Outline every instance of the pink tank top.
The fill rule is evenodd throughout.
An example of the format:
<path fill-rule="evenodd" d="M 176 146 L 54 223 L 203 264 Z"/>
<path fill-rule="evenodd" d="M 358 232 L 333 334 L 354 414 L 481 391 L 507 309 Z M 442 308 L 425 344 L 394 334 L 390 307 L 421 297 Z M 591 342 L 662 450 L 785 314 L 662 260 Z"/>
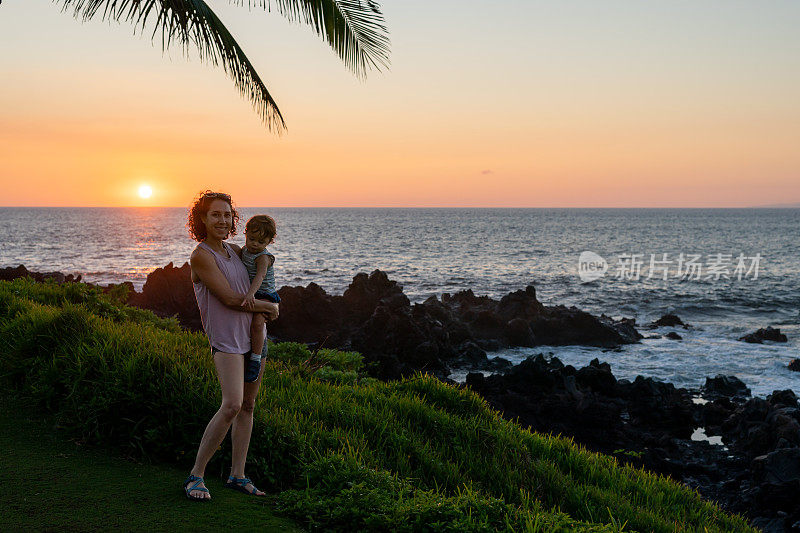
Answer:
<path fill-rule="evenodd" d="M 227 353 L 246 353 L 251 349 L 250 330 L 253 313 L 234 310 L 225 306 L 207 287 L 202 281 L 193 282 L 193 287 L 200 313 L 203 326 L 212 347 Z M 217 265 L 234 292 L 246 294 L 250 285 L 250 281 L 246 268 L 238 256 L 226 242 L 222 243 L 230 257 L 224 257 L 202 241 L 199 245 L 213 254 Z"/>

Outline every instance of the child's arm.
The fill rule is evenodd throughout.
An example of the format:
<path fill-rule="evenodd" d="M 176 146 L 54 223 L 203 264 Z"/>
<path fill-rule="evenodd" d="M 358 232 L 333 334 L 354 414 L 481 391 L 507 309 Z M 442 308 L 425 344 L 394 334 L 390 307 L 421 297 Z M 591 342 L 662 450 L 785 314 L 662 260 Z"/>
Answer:
<path fill-rule="evenodd" d="M 268 268 L 274 260 L 272 256 L 264 254 L 257 257 L 255 261 L 256 267 L 256 273 L 251 282 L 250 288 L 241 304 L 249 308 L 253 308 L 255 301 L 254 295 L 259 289 L 266 274 Z"/>

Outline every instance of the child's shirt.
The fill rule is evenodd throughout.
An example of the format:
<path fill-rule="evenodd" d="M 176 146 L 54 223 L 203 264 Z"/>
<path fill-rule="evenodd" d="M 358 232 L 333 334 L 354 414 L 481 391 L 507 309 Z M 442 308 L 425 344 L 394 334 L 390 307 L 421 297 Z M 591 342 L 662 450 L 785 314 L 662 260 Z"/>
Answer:
<path fill-rule="evenodd" d="M 245 266 L 251 281 L 251 283 L 257 272 L 256 260 L 260 255 L 265 255 L 273 258 L 272 263 L 267 269 L 266 274 L 260 286 L 259 291 L 264 291 L 274 293 L 276 292 L 276 286 L 273 267 L 274 263 L 274 255 L 269 252 L 266 248 L 263 251 L 256 254 L 252 254 L 244 247 L 242 247 L 242 255 L 241 259 Z"/>

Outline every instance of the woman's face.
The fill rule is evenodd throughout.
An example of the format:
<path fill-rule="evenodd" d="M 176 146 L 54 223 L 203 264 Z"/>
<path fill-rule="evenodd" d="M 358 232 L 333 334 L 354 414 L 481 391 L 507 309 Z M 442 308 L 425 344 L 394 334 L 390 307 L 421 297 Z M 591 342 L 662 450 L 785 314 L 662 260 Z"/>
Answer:
<path fill-rule="evenodd" d="M 210 205 L 208 211 L 203 219 L 206 226 L 208 236 L 212 237 L 219 240 L 223 240 L 228 237 L 232 226 L 232 213 L 230 205 L 226 201 L 219 199 L 213 199 Z"/>

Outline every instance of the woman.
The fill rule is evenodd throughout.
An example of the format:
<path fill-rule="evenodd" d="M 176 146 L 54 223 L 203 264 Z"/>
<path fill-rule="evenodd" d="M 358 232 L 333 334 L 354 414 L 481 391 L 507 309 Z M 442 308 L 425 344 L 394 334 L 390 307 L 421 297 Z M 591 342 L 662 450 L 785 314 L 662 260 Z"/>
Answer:
<path fill-rule="evenodd" d="M 249 353 L 252 312 L 263 312 L 273 319 L 278 315 L 278 304 L 256 299 L 254 308 L 244 309 L 244 299 L 250 284 L 247 272 L 239 257 L 239 247 L 223 241 L 235 234 L 238 215 L 228 194 L 205 191 L 193 204 L 187 225 L 193 238 L 200 242 L 191 255 L 191 275 L 203 326 L 211 344 L 214 361 L 222 391 L 222 405 L 207 425 L 200 444 L 194 466 L 184 483 L 184 489 L 189 499 L 200 501 L 211 500 L 203 479 L 206 465 L 222 442 L 230 426 L 232 437 L 232 468 L 226 486 L 251 494 L 264 496 L 243 473 L 253 425 L 253 412 L 255 400 L 263 373 L 263 364 L 257 380 L 251 383 L 244 382 L 245 356 Z"/>

